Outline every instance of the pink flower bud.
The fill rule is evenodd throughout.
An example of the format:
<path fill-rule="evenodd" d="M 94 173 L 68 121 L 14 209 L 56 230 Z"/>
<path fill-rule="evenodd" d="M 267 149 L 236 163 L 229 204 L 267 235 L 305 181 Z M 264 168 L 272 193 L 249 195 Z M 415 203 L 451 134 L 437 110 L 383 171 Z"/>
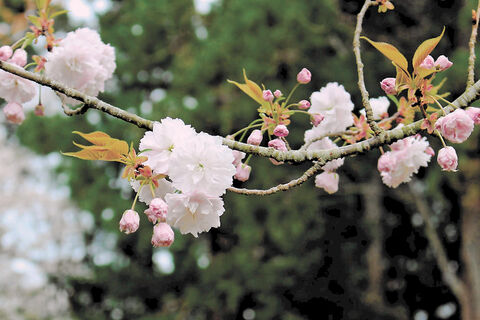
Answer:
<path fill-rule="evenodd" d="M 438 154 L 437 159 L 438 164 L 442 167 L 443 171 L 451 171 L 455 172 L 458 164 L 458 158 L 456 152 L 454 148 L 450 146 L 448 146 L 439 150 Z"/>
<path fill-rule="evenodd" d="M 288 150 L 284 141 L 280 139 L 277 138 L 277 139 L 270 140 L 268 143 L 268 147 L 272 147 L 277 150 L 282 151 L 286 151 Z"/>
<path fill-rule="evenodd" d="M 245 164 L 241 163 L 238 166 L 237 164 L 236 170 L 235 179 L 243 182 L 247 181 L 249 178 L 251 170 L 251 167 Z"/>
<path fill-rule="evenodd" d="M 281 91 L 277 89 L 277 90 L 274 91 L 274 96 L 277 98 L 279 98 L 283 95 Z"/>
<path fill-rule="evenodd" d="M 462 143 L 469 137 L 472 132 L 474 128 L 474 122 L 464 109 L 456 109 L 455 111 L 445 116 L 438 119 L 435 124 L 435 128 L 440 131 L 443 137 L 454 143 Z"/>
<path fill-rule="evenodd" d="M 311 105 L 309 101 L 305 100 L 301 100 L 298 104 L 298 108 L 301 109 L 306 109 L 310 108 Z"/>
<path fill-rule="evenodd" d="M 297 74 L 297 81 L 302 84 L 306 84 L 310 82 L 311 80 L 311 73 L 308 69 L 304 68 Z"/>
<path fill-rule="evenodd" d="M 434 156 L 435 155 L 435 151 L 432 149 L 434 148 L 428 147 L 425 149 L 425 153 L 431 156 Z"/>
<path fill-rule="evenodd" d="M 9 122 L 16 124 L 21 124 L 25 119 L 25 115 L 22 106 L 19 104 L 14 102 L 10 102 L 4 107 L 3 111 L 6 118 Z"/>
<path fill-rule="evenodd" d="M 315 127 L 319 125 L 324 119 L 324 116 L 321 114 L 313 114 L 311 117 L 311 121 L 312 123 Z"/>
<path fill-rule="evenodd" d="M 168 209 L 168 205 L 160 198 L 154 198 L 150 203 L 149 208 L 143 212 L 146 214 L 149 221 L 155 224 L 157 221 L 162 222 L 166 220 Z"/>
<path fill-rule="evenodd" d="M 386 94 L 391 94 L 393 95 L 397 93 L 397 92 L 395 88 L 396 83 L 396 79 L 394 78 L 386 78 L 382 80 L 380 84 L 382 89 L 383 89 Z"/>
<path fill-rule="evenodd" d="M 9 61 L 11 63 L 13 63 L 21 67 L 23 67 L 26 65 L 27 61 L 27 53 L 25 50 L 21 49 L 16 49 L 12 57 Z"/>
<path fill-rule="evenodd" d="M 34 110 L 34 114 L 38 116 L 44 116 L 45 112 L 45 107 L 41 104 L 37 104 L 39 105 L 36 105 Z"/>
<path fill-rule="evenodd" d="M 286 151 L 288 150 L 284 141 L 278 138 L 276 139 L 270 140 L 268 143 L 268 147 L 272 147 L 277 150 L 282 151 Z M 280 165 L 284 163 L 282 162 L 280 162 L 274 159 L 270 158 L 270 161 L 275 165 Z"/>
<path fill-rule="evenodd" d="M 171 227 L 166 223 L 161 222 L 154 226 L 153 233 L 151 240 L 151 244 L 155 247 L 168 247 L 173 243 L 174 239 L 174 233 Z"/>
<path fill-rule="evenodd" d="M 0 48 L 0 60 L 3 61 L 7 61 L 12 55 L 13 51 L 11 47 L 9 46 L 3 46 L 1 47 Z"/>
<path fill-rule="evenodd" d="M 430 55 L 428 55 L 420 65 L 420 67 L 427 69 L 430 69 L 434 67 L 435 62 L 432 56 Z"/>
<path fill-rule="evenodd" d="M 263 90 L 263 98 L 265 101 L 272 102 L 274 98 L 274 97 L 271 91 L 269 90 Z"/>
<path fill-rule="evenodd" d="M 466 112 L 474 122 L 474 124 L 479 125 L 480 123 L 480 108 L 472 107 L 470 107 L 466 109 Z"/>
<path fill-rule="evenodd" d="M 445 70 L 451 67 L 453 64 L 446 56 L 442 55 L 440 56 L 439 56 L 435 62 L 435 67 L 439 69 L 441 71 Z"/>
<path fill-rule="evenodd" d="M 339 177 L 337 173 L 333 172 L 324 172 L 316 176 L 315 181 L 315 186 L 319 188 L 323 188 L 327 193 L 332 194 L 338 191 L 338 189 Z"/>
<path fill-rule="evenodd" d="M 241 162 L 241 160 L 245 158 L 246 154 L 243 152 L 237 150 L 233 150 L 232 153 L 234 157 L 233 165 L 236 166 Z"/>
<path fill-rule="evenodd" d="M 284 137 L 288 136 L 289 132 L 289 131 L 285 125 L 281 125 L 281 124 L 276 126 L 273 132 L 274 135 L 278 137 Z"/>
<path fill-rule="evenodd" d="M 257 129 L 254 129 L 248 138 L 247 141 L 247 143 L 252 145 L 256 145 L 258 146 L 262 142 L 263 136 L 262 131 Z"/>
<path fill-rule="evenodd" d="M 133 210 L 126 210 L 123 214 L 119 224 L 119 230 L 125 233 L 128 234 L 135 232 L 138 229 L 140 220 L 139 221 L 139 216 L 137 212 Z"/>

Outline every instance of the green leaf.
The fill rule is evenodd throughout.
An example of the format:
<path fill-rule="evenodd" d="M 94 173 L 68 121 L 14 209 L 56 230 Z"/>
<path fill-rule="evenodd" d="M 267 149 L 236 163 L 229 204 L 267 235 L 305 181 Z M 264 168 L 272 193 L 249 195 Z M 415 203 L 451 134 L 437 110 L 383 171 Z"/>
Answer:
<path fill-rule="evenodd" d="M 434 49 L 436 47 L 443 36 L 445 29 L 445 27 L 444 27 L 440 36 L 426 40 L 418 47 L 414 55 L 412 62 L 414 70 L 416 72 L 418 67 L 424 60 Z"/>
<path fill-rule="evenodd" d="M 60 15 L 68 13 L 68 10 L 62 10 L 58 11 L 54 13 L 49 17 L 52 18 L 52 19 Z"/>
<path fill-rule="evenodd" d="M 404 55 L 395 47 L 393 45 L 383 42 L 376 42 L 371 40 L 366 37 L 361 37 L 361 38 L 366 40 L 384 55 L 390 60 L 397 66 L 401 68 L 407 75 L 408 73 L 408 62 Z"/>
<path fill-rule="evenodd" d="M 28 18 L 28 20 L 38 28 L 41 28 L 41 24 L 40 19 L 38 16 L 29 15 Z"/>

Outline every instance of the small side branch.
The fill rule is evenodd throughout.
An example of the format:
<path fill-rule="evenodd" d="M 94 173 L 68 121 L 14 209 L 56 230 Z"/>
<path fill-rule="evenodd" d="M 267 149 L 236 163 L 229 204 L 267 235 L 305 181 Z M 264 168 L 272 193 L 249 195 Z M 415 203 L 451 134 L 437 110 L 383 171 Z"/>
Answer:
<path fill-rule="evenodd" d="M 477 35 L 478 27 L 480 12 L 480 2 L 479 0 L 474 16 L 472 16 L 472 27 L 471 36 L 469 42 L 469 50 L 468 71 L 467 88 L 471 87 L 473 85 L 474 81 L 474 69 L 476 56 L 475 51 L 475 47 Z"/>
<path fill-rule="evenodd" d="M 353 50 L 355 55 L 357 67 L 358 79 L 358 84 L 362 97 L 362 102 L 366 112 L 367 121 L 370 127 L 377 136 L 384 131 L 377 125 L 377 123 L 373 119 L 373 112 L 369 100 L 369 95 L 365 85 L 364 78 L 363 69 L 364 65 L 361 59 L 360 42 L 360 37 L 362 30 L 362 25 L 364 16 L 367 10 L 374 2 L 370 0 L 366 0 L 362 8 L 357 17 L 357 22 L 354 34 L 353 45 Z"/>
<path fill-rule="evenodd" d="M 425 196 L 414 189 L 414 184 L 410 183 L 409 186 L 410 193 L 414 200 L 417 208 L 425 222 L 425 234 L 429 242 L 438 266 L 441 271 L 445 281 L 460 302 L 465 295 L 466 289 L 465 283 L 459 278 L 454 270 L 450 266 L 445 249 L 440 238 L 439 237 L 431 219 L 432 212 L 425 200 Z"/>
<path fill-rule="evenodd" d="M 323 165 L 323 163 L 317 162 L 313 166 L 303 173 L 300 177 L 289 182 L 285 184 L 280 184 L 274 187 L 264 190 L 239 188 L 231 187 L 226 190 L 236 193 L 248 195 L 262 195 L 260 196 L 268 195 L 282 191 L 286 191 L 292 188 L 300 185 L 307 181 L 311 177 L 319 171 Z"/>

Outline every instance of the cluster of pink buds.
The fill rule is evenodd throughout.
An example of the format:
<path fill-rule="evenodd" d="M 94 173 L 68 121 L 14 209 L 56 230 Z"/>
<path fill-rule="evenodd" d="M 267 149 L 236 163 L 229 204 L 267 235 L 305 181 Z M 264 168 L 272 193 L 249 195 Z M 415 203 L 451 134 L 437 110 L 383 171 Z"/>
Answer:
<path fill-rule="evenodd" d="M 154 247 L 168 247 L 174 242 L 174 233 L 170 225 L 166 223 L 168 209 L 168 205 L 160 198 L 155 198 L 151 200 L 149 207 L 145 211 L 148 220 L 154 224 L 153 233 L 151 242 Z M 119 226 L 120 231 L 129 234 L 137 231 L 139 227 L 140 218 L 137 212 L 132 209 L 125 211 L 120 221 Z"/>
<path fill-rule="evenodd" d="M 241 162 L 245 157 L 246 153 L 235 150 L 232 151 L 234 158 L 233 165 L 235 166 L 236 170 L 234 177 L 236 180 L 244 182 L 248 180 L 250 175 L 251 169 L 251 167 L 245 163 Z M 261 135 L 260 137 L 260 142 L 261 140 Z"/>
<path fill-rule="evenodd" d="M 442 71 L 447 69 L 451 67 L 453 64 L 446 56 L 442 55 L 438 57 L 436 61 L 434 59 L 431 55 L 428 55 L 420 65 L 422 68 L 430 70 L 430 69 L 434 68 L 439 71 Z"/>

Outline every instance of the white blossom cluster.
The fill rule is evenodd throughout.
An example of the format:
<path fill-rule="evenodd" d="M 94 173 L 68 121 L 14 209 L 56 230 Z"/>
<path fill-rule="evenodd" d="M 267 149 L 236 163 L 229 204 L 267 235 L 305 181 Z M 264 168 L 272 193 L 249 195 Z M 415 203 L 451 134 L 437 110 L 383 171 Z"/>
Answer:
<path fill-rule="evenodd" d="M 221 197 L 232 184 L 233 176 L 236 172 L 232 151 L 223 145 L 220 137 L 212 136 L 202 132 L 198 133 L 189 125 L 185 125 L 182 120 L 167 117 L 159 122 L 154 122 L 153 131 L 147 132 L 140 142 L 140 150 L 149 159 L 144 163 L 151 167 L 154 174 L 168 175 L 168 179 L 162 179 L 158 188 L 154 189 L 156 197 L 164 198 L 168 206 L 166 221 L 171 226 L 179 229 L 182 234 L 190 233 L 196 237 L 201 232 L 208 231 L 211 227 L 220 227 L 220 217 L 224 211 L 223 201 Z M 149 204 L 153 197 L 151 191 L 144 187 L 140 193 L 139 199 Z M 135 181 L 132 185 L 135 190 L 139 190 L 139 183 Z"/>

